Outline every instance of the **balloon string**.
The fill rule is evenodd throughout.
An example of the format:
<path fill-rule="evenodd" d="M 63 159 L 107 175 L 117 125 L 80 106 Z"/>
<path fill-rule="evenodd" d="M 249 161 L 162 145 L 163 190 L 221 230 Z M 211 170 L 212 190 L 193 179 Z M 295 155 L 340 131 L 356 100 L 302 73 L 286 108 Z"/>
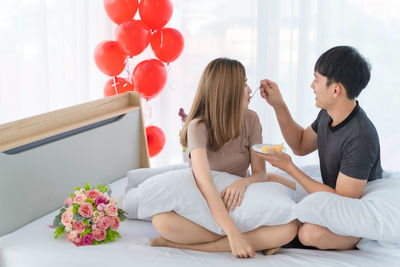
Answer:
<path fill-rule="evenodd" d="M 150 99 L 146 98 L 148 99 L 145 99 L 145 124 L 147 125 L 151 125 L 153 124 L 152 119 L 152 102 L 151 104 Z"/>
<path fill-rule="evenodd" d="M 165 67 L 167 72 L 167 77 L 169 77 L 169 73 L 171 69 L 171 67 L 170 63 L 166 63 Z M 174 90 L 176 89 L 172 86 L 171 86 L 169 82 L 167 82 L 166 86 L 171 89 Z"/>
<path fill-rule="evenodd" d="M 128 56 L 125 60 L 125 71 L 127 72 L 128 76 L 128 80 L 131 84 L 131 78 L 132 80 L 131 76 L 130 63 L 130 57 Z"/>
<path fill-rule="evenodd" d="M 160 48 L 160 50 L 163 46 L 163 32 L 164 31 L 160 30 L 161 37 Z"/>
<path fill-rule="evenodd" d="M 114 76 L 113 79 L 113 83 L 112 87 L 114 87 L 115 92 L 116 96 L 118 93 L 116 83 L 116 76 Z"/>
<path fill-rule="evenodd" d="M 168 83 L 167 82 L 167 87 L 173 90 L 176 90 L 176 88 L 172 86 Z"/>

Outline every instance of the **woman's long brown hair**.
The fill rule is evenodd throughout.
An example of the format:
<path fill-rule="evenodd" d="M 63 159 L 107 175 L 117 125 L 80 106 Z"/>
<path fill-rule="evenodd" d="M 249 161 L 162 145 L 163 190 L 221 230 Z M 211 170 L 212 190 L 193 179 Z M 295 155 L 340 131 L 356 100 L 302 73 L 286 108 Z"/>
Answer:
<path fill-rule="evenodd" d="M 209 150 L 215 151 L 221 148 L 224 144 L 240 135 L 240 131 L 242 118 L 242 114 L 244 91 L 246 80 L 246 76 L 244 66 L 238 61 L 225 58 L 219 58 L 210 62 L 202 73 L 193 104 L 185 124 L 182 131 L 180 141 L 183 146 L 187 146 L 187 137 L 188 125 L 192 119 L 199 118 L 199 123 L 204 122 L 208 131 L 208 142 L 207 146 Z"/>

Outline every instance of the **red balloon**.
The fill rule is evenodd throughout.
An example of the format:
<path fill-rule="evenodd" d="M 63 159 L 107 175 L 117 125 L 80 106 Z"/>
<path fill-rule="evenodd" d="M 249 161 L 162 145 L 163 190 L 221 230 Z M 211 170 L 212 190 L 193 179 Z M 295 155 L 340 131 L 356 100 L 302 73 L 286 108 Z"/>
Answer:
<path fill-rule="evenodd" d="M 149 127 L 146 127 L 147 145 L 148 143 L 149 156 L 152 157 L 156 156 L 163 148 L 165 144 L 166 140 L 165 135 L 161 129 L 159 127 L 155 126 L 147 126 Z"/>
<path fill-rule="evenodd" d="M 140 54 L 148 45 L 150 40 L 151 34 L 150 30 L 146 24 L 139 20 L 129 20 L 131 21 L 126 21 L 121 24 L 116 28 L 115 35 L 117 41 L 121 45 L 127 55 L 134 56 Z"/>
<path fill-rule="evenodd" d="M 119 77 L 114 77 L 116 78 L 112 78 L 105 84 L 104 91 L 104 96 L 106 97 L 118 94 L 121 94 L 130 91 L 134 91 L 134 86 L 130 82 L 123 78 Z"/>
<path fill-rule="evenodd" d="M 139 5 L 139 11 L 140 17 L 150 28 L 154 30 L 156 29 L 160 29 L 166 25 L 170 19 L 172 15 L 173 10 L 173 6 L 169 0 L 142 0 Z"/>
<path fill-rule="evenodd" d="M 104 7 L 107 14 L 111 20 L 117 24 L 120 24 L 125 21 L 133 18 L 135 15 L 137 11 L 138 7 L 138 0 L 103 0 Z"/>
<path fill-rule="evenodd" d="M 171 28 L 164 28 L 154 32 L 152 36 L 150 41 L 152 49 L 157 58 L 164 62 L 168 63 L 176 60 L 180 55 L 183 49 L 184 45 L 184 40 L 182 34 L 178 30 Z"/>
<path fill-rule="evenodd" d="M 113 41 L 103 41 L 98 44 L 95 49 L 94 54 L 95 62 L 97 66 L 101 71 L 107 75 L 111 76 L 115 76 L 121 73 L 125 67 L 125 63 L 126 55 L 123 50 L 117 42 Z"/>
<path fill-rule="evenodd" d="M 135 68 L 132 75 L 132 79 L 138 92 L 140 93 L 143 98 L 150 99 L 158 95 L 161 91 L 165 85 L 167 80 L 167 72 L 165 67 L 163 63 L 156 59 L 152 59 L 148 60 L 145 60 L 139 63 Z"/>

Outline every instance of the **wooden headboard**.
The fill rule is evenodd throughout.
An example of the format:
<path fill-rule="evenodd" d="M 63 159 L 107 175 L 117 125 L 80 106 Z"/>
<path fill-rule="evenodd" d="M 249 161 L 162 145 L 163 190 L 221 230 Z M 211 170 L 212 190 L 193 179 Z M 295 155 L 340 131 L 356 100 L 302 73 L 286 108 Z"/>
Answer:
<path fill-rule="evenodd" d="M 87 182 L 94 187 L 99 183 L 107 183 L 126 176 L 127 171 L 137 168 L 150 168 L 146 137 L 139 95 L 133 92 L 129 92 L 32 117 L 0 125 L 0 201 L 2 209 L 0 223 L 0 236 L 11 232 L 32 221 L 61 207 L 66 197 L 78 186 L 82 186 Z"/>

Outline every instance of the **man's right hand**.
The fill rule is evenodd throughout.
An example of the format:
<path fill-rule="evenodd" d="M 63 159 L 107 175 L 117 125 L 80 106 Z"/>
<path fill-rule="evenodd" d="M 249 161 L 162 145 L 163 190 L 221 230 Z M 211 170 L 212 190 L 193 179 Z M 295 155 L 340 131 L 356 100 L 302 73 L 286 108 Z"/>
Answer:
<path fill-rule="evenodd" d="M 268 79 L 265 79 L 260 81 L 260 93 L 262 98 L 263 98 L 274 108 L 284 104 L 284 102 L 282 96 L 278 87 L 276 83 Z"/>
<path fill-rule="evenodd" d="M 239 232 L 235 234 L 231 234 L 227 236 L 232 253 L 235 257 L 240 258 L 251 258 L 255 256 L 256 254 L 254 249 L 248 240 Z"/>

